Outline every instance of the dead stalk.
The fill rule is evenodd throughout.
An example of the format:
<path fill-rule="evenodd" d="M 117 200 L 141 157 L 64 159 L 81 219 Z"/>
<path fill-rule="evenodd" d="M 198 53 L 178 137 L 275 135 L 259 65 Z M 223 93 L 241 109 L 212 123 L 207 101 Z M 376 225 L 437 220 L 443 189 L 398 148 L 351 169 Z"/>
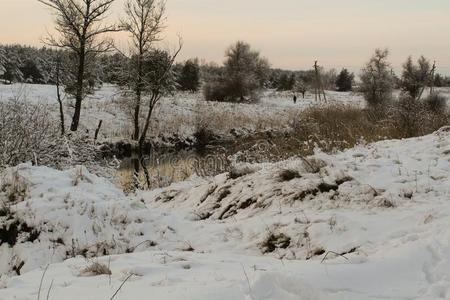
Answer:
<path fill-rule="evenodd" d="M 129 274 L 131 275 L 127 276 L 125 280 L 124 280 L 116 291 L 110 299 L 111 300 L 113 300 L 118 293 L 126 282 L 133 276 L 133 274 Z"/>
<path fill-rule="evenodd" d="M 38 293 L 38 295 L 37 299 L 40 300 L 40 296 L 43 282 L 45 275 L 49 267 L 49 265 L 47 265 L 41 277 Z"/>
<path fill-rule="evenodd" d="M 332 254 L 336 254 L 334 255 L 340 256 L 347 260 L 348 261 L 349 259 L 345 256 L 342 254 L 340 254 L 336 252 L 332 251 L 328 251 L 325 255 L 321 261 L 322 264 L 326 259 L 327 257 L 330 253 Z"/>

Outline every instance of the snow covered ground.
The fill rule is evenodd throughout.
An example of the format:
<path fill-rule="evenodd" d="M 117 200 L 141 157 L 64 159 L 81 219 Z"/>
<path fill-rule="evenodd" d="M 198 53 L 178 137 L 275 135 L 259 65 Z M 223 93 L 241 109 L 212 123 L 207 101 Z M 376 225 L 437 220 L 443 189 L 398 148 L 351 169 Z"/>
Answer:
<path fill-rule="evenodd" d="M 0 215 L 24 230 L 0 247 L 0 299 L 37 299 L 39 289 L 41 299 L 58 299 L 109 299 L 120 288 L 115 299 L 309 299 L 450 299 L 450 132 L 450 126 L 430 135 L 414 139 L 386 141 L 361 146 L 333 155 L 318 153 L 306 159 L 293 159 L 273 164 L 240 165 L 232 174 L 224 174 L 211 178 L 196 178 L 161 189 L 127 196 L 107 181 L 90 174 L 82 167 L 61 171 L 27 165 L 6 170 L 1 177 L 1 197 L 9 208 Z M 96 261 L 110 267 L 111 274 L 94 276 L 85 270 Z M 0 236 L 12 231 L 5 227 L 0 230 Z"/>

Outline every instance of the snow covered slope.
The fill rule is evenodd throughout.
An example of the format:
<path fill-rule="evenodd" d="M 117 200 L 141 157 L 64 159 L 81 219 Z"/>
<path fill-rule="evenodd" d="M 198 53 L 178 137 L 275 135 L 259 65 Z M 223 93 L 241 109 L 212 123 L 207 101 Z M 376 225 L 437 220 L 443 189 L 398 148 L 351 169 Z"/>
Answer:
<path fill-rule="evenodd" d="M 0 248 L 3 263 L 2 272 L 14 273 L 14 268 L 4 265 L 9 261 L 25 261 L 20 276 L 3 276 L 0 283 L 0 299 L 37 299 L 39 284 L 45 265 L 70 257 L 71 239 L 78 239 L 81 249 L 95 242 L 95 251 L 75 253 L 101 257 L 87 259 L 80 256 L 50 265 L 44 277 L 40 298 L 45 298 L 53 279 L 49 299 L 109 299 L 125 280 L 131 275 L 114 299 L 303 299 L 450 299 L 450 131 L 449 127 L 428 136 L 400 141 L 385 141 L 352 149 L 335 155 L 320 153 L 306 159 L 294 159 L 275 164 L 242 166 L 231 174 L 223 174 L 213 178 L 197 178 L 162 189 L 126 197 L 106 181 L 86 173 L 82 168 L 61 172 L 45 168 L 23 165 L 8 171 L 3 179 L 3 193 L 8 196 L 13 189 L 15 197 L 7 197 L 15 204 L 10 207 L 29 228 L 39 229 L 40 234 L 31 239 L 29 231 L 19 235 L 14 247 L 3 243 Z M 83 270 L 93 262 L 99 262 L 110 267 L 112 274 L 87 277 Z M 51 240 L 59 236 L 65 242 L 56 247 L 58 255 L 52 256 Z M 105 245 L 106 253 L 102 253 L 100 245 Z M 63 251 L 69 251 L 68 256 L 62 255 Z"/>

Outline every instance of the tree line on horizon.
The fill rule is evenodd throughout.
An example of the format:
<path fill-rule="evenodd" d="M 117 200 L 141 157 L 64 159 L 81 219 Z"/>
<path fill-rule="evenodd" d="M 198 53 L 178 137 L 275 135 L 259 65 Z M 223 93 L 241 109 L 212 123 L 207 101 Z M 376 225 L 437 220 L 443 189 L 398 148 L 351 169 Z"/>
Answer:
<path fill-rule="evenodd" d="M 36 47 L 18 44 L 6 45 L 0 45 L 0 79 L 4 84 L 19 83 L 42 84 L 55 84 L 57 62 L 59 57 L 64 57 L 64 52 L 47 47 Z M 203 82 L 222 73 L 224 67 L 214 63 L 201 63 L 198 58 L 192 58 L 182 62 L 175 63 L 173 67 L 176 76 L 177 90 L 195 92 L 199 90 Z M 264 88 L 282 91 L 294 91 L 310 85 L 313 79 L 314 70 L 291 70 L 276 68 L 269 68 L 264 84 Z M 116 53 L 105 53 L 97 58 L 95 65 L 95 72 L 89 75 L 91 83 L 95 86 L 99 86 L 105 83 L 116 84 L 124 60 L 123 55 Z M 355 82 L 355 75 L 344 67 L 339 73 L 334 69 L 322 70 L 326 89 L 340 91 L 351 91 Z M 450 76 L 446 76 L 436 73 L 434 79 L 434 86 L 439 87 L 450 86 Z M 394 75 L 394 80 L 397 89 L 400 78 Z"/>

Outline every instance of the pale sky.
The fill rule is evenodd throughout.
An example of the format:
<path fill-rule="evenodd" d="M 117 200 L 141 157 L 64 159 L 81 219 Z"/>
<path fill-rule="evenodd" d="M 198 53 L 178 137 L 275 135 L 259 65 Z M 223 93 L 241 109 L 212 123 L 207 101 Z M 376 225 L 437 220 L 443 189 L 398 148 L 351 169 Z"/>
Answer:
<path fill-rule="evenodd" d="M 222 62 L 225 48 L 237 40 L 245 40 L 269 59 L 273 67 L 292 69 L 309 69 L 317 58 L 322 66 L 339 68 L 346 67 L 357 72 L 377 47 L 388 47 L 391 51 L 390 60 L 397 70 L 410 54 L 416 57 L 422 54 L 432 60 L 436 60 L 439 72 L 450 75 L 450 0 L 275 0 L 167 0 L 168 24 L 166 35 L 169 44 L 175 43 L 177 32 L 183 36 L 184 46 L 180 59 L 198 57 L 209 61 Z M 41 46 L 40 39 L 45 36 L 47 30 L 52 31 L 52 20 L 51 11 L 36 0 L 0 0 L 0 43 L 19 43 Z M 111 22 L 119 18 L 124 0 L 117 0 L 110 15 Z M 126 46 L 126 39 L 122 35 L 119 39 L 119 45 Z"/>

